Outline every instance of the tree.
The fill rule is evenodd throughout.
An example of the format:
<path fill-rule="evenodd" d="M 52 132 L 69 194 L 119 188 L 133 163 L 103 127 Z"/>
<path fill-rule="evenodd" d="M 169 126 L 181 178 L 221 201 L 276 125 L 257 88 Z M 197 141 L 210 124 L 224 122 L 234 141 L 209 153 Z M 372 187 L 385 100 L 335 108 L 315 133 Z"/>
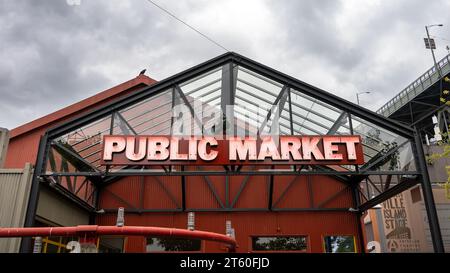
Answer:
<path fill-rule="evenodd" d="M 450 158 L 450 137 L 447 132 L 441 132 L 442 140 L 437 142 L 437 146 L 438 145 L 443 147 L 443 152 L 439 153 L 434 153 L 427 157 L 428 164 L 433 164 L 433 162 L 439 159 L 444 158 Z M 450 106 L 450 95 L 449 97 L 450 92 L 448 89 L 444 89 L 441 94 L 440 101 L 440 105 L 446 104 L 444 105 Z M 444 184 L 446 191 L 446 195 L 450 200 L 450 165 L 445 166 L 447 175 L 447 180 Z M 447 86 L 450 86 L 450 78 L 447 76 L 443 79 Z M 448 125 L 448 130 L 450 130 L 450 125 Z"/>

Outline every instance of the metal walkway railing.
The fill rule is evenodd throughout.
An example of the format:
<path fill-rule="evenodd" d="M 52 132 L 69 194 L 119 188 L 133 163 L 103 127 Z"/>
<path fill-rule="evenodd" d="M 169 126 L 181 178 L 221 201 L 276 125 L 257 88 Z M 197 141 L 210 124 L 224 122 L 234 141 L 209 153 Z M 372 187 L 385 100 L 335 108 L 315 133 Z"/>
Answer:
<path fill-rule="evenodd" d="M 388 117 L 396 111 L 405 105 L 414 98 L 423 92 L 439 80 L 439 75 L 436 70 L 436 66 L 434 66 L 428 70 L 389 101 L 379 109 L 376 112 L 386 117 Z M 438 62 L 438 66 L 439 66 L 443 76 L 450 72 L 450 54 L 446 56 Z"/>

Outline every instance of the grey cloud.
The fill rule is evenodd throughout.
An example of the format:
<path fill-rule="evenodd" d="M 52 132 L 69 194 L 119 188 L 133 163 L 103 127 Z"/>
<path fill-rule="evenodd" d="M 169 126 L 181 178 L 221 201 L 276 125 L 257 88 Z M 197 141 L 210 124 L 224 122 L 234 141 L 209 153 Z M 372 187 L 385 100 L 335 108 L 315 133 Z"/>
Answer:
<path fill-rule="evenodd" d="M 12 128 L 134 77 L 142 68 L 147 68 L 148 74 L 156 79 L 164 78 L 223 53 L 220 49 L 151 5 L 146 0 L 120 1 L 95 1 L 81 0 L 81 6 L 68 6 L 65 0 L 56 1 L 52 0 L 40 0 L 0 1 L 0 109 L 0 127 Z M 445 1 L 384 1 L 368 20 L 356 19 L 352 24 L 364 24 L 362 28 L 350 28 L 342 32 L 336 28 L 336 19 L 346 15 L 343 1 L 258 1 L 251 4 L 264 6 L 269 18 L 249 12 L 247 19 L 257 22 L 273 22 L 273 29 L 263 29 L 260 25 L 244 26 L 237 14 L 242 2 L 234 2 L 231 10 L 216 9 L 214 14 L 208 12 L 210 8 L 225 2 L 204 1 L 156 1 L 230 49 L 306 81 L 327 89 L 349 99 L 353 99 L 355 88 L 374 91 L 370 105 L 373 110 L 387 100 L 431 65 L 429 56 L 423 51 L 422 38 L 424 34 L 423 25 L 439 21 L 449 28 L 450 24 L 445 7 Z M 355 42 L 349 42 L 342 38 L 345 33 L 355 37 Z M 219 18 L 229 18 L 229 24 L 220 24 Z M 392 53 L 395 59 L 386 58 Z M 393 40 L 396 44 L 385 44 Z M 314 74 L 307 74 L 313 68 Z"/>

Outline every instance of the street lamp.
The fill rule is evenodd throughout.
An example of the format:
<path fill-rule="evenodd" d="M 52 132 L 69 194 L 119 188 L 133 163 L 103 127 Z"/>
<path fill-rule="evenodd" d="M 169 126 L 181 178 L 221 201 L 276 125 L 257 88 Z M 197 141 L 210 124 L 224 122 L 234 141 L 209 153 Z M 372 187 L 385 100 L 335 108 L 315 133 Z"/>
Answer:
<path fill-rule="evenodd" d="M 428 47 L 431 51 L 435 67 L 435 68 L 437 71 L 440 78 L 442 77 L 440 71 L 440 70 L 437 64 L 434 52 L 434 50 L 436 47 L 434 42 L 435 41 L 431 39 L 429 33 L 429 28 L 437 26 L 442 28 L 443 24 L 433 24 L 431 25 L 426 25 L 425 27 L 428 40 L 425 40 L 425 44 L 427 49 Z M 428 41 L 428 45 L 427 43 Z"/>
<path fill-rule="evenodd" d="M 364 92 L 360 92 L 358 93 L 357 91 L 356 95 L 357 99 L 357 104 L 360 105 L 359 96 L 359 95 L 364 94 L 370 94 L 370 92 L 368 91 Z"/>

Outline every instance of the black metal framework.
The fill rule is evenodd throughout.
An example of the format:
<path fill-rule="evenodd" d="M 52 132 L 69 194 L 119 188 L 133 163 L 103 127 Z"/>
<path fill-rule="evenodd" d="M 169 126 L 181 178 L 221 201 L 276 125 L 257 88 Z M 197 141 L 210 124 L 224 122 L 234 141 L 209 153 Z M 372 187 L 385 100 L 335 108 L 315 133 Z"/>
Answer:
<path fill-rule="evenodd" d="M 25 226 L 32 226 L 36 208 L 39 180 L 59 184 L 65 178 L 71 188 L 65 194 L 76 196 L 73 200 L 93 212 L 98 208 L 95 196 L 107 186 L 125 176 L 173 176 L 180 177 L 181 200 L 176 200 L 162 182 L 158 182 L 176 206 L 172 209 L 147 209 L 142 206 L 130 208 L 127 212 L 206 211 L 349 211 L 349 208 L 330 208 L 325 205 L 343 192 L 339 192 L 318 204 L 312 200 L 310 206 L 301 208 L 283 208 L 277 207 L 286 193 L 299 177 L 306 176 L 309 194 L 313 197 L 312 180 L 317 174 L 334 176 L 345 185 L 342 191 L 351 189 L 355 199 L 355 208 L 350 209 L 360 216 L 363 211 L 418 183 L 429 187 L 428 171 L 420 164 L 421 147 L 412 128 L 387 118 L 235 53 L 227 53 L 143 89 L 92 112 L 48 130 L 41 140 Z M 191 117 L 198 126 L 210 126 L 202 117 L 211 110 L 224 109 L 226 105 L 233 105 L 233 118 L 237 121 L 248 120 L 253 127 L 271 131 L 276 130 L 281 134 L 360 134 L 363 138 L 364 152 L 367 163 L 361 166 L 343 166 L 338 168 L 331 166 L 292 166 L 286 169 L 270 169 L 223 166 L 223 170 L 205 168 L 194 170 L 171 166 L 144 168 L 131 167 L 120 169 L 116 167 L 107 168 L 99 164 L 102 134 L 171 134 L 174 123 L 171 109 L 180 104 L 187 106 L 191 113 Z M 218 203 L 218 208 L 187 208 L 186 203 L 187 176 L 202 176 Z M 235 208 L 240 196 L 247 187 L 251 176 L 264 176 L 268 178 L 268 189 L 267 206 L 263 208 Z M 273 189 L 276 175 L 293 176 L 293 180 L 278 199 L 273 200 Z M 93 186 L 91 202 L 80 197 L 72 182 L 79 178 Z M 223 176 L 226 190 L 225 201 L 219 197 L 209 176 Z M 236 196 L 229 196 L 229 178 L 236 175 L 243 177 Z M 442 252 L 442 240 L 436 230 L 437 221 L 431 221 L 435 251 Z M 429 218 L 435 217 L 435 209 L 429 198 L 425 199 Z M 255 112 L 256 106 L 266 106 L 267 110 L 259 115 Z M 61 162 L 55 162 L 50 152 L 58 154 Z M 197 108 L 198 103 L 202 106 L 202 112 Z"/>

